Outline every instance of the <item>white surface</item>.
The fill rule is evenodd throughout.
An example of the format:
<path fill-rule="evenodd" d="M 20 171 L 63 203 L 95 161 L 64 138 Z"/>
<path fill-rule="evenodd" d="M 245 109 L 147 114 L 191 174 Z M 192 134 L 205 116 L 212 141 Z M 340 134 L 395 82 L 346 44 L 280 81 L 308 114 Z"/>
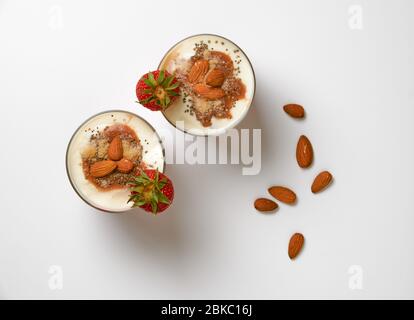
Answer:
<path fill-rule="evenodd" d="M 414 214 L 413 209 L 414 175 L 414 40 L 413 1 L 265 1 L 244 3 L 220 0 L 212 2 L 200 17 L 202 7 L 191 2 L 160 1 L 155 11 L 152 1 L 0 1 L 0 104 L 2 112 L 1 138 L 0 273 L 0 298 L 393 298 L 414 298 Z M 256 176 L 242 176 L 240 165 L 169 165 L 166 172 L 174 179 L 176 191 L 174 206 L 167 214 L 156 217 L 139 212 L 119 215 L 100 213 L 88 207 L 73 191 L 66 177 L 64 159 L 67 142 L 80 123 L 93 114 L 110 108 L 121 108 L 138 113 L 160 130 L 169 125 L 162 115 L 141 109 L 135 104 L 135 84 L 140 75 L 157 66 L 165 51 L 183 37 L 202 32 L 222 34 L 242 47 L 253 63 L 257 78 L 257 95 L 252 108 L 239 128 L 262 128 L 262 172 Z M 261 215 L 252 208 L 253 199 L 266 194 L 266 187 L 278 183 L 288 185 L 297 191 L 299 202 L 294 208 L 283 205 L 276 215 Z M 295 163 L 295 143 L 301 133 L 308 135 L 315 148 L 315 164 L 308 170 L 301 170 Z M 329 190 L 317 196 L 310 194 L 309 187 L 314 174 L 328 168 L 336 178 Z M 293 262 L 288 259 L 286 250 L 290 234 L 301 231 L 306 236 L 306 245 L 300 257 Z M 301 123 L 288 118 L 281 109 L 286 102 L 302 103 L 307 109 L 307 119 Z M 348 25 L 349 5 L 360 4 L 363 9 L 363 30 L 351 30 Z M 63 290 L 50 290 L 48 270 L 52 264 L 63 267 Z M 350 290 L 348 268 L 357 264 L 363 268 L 363 290 Z M 60 9 L 63 15 L 62 28 L 54 16 Z"/>

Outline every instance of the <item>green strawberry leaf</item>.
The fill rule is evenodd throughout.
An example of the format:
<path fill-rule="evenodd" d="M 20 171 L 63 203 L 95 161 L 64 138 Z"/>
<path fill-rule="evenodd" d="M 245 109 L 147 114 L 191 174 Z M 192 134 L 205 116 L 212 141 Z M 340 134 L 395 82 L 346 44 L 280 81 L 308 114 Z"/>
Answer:
<path fill-rule="evenodd" d="M 168 95 L 171 96 L 177 96 L 180 94 L 174 91 L 167 91 Z"/>
<path fill-rule="evenodd" d="M 134 204 L 135 207 L 139 207 L 146 204 L 146 201 L 142 199 L 141 200 L 135 201 Z"/>
<path fill-rule="evenodd" d="M 154 84 L 151 80 L 147 79 L 145 79 L 143 80 L 145 84 L 153 89 L 155 89 L 156 85 L 157 84 Z"/>
<path fill-rule="evenodd" d="M 142 104 L 146 104 L 154 100 L 155 98 L 152 96 L 151 96 L 139 102 Z"/>
<path fill-rule="evenodd" d="M 173 90 L 179 87 L 180 83 L 178 82 L 175 83 L 170 85 L 165 89 L 168 91 Z"/>
<path fill-rule="evenodd" d="M 134 201 L 135 197 L 135 195 L 131 195 L 128 200 L 127 203 L 132 202 L 130 201 Z"/>
<path fill-rule="evenodd" d="M 140 175 L 141 173 L 141 177 L 145 178 L 146 180 L 150 180 L 149 176 L 148 176 L 144 170 L 141 170 Z"/>
<path fill-rule="evenodd" d="M 135 178 L 135 184 L 137 185 L 141 185 L 139 186 L 145 185 L 146 182 L 144 178 L 140 177 L 136 177 L 138 178 Z"/>
<path fill-rule="evenodd" d="M 159 202 L 166 204 L 170 204 L 170 201 L 163 193 L 159 192 L 158 196 Z"/>
<path fill-rule="evenodd" d="M 158 209 L 157 203 L 153 201 L 151 201 L 151 205 L 153 214 L 156 214 Z"/>
<path fill-rule="evenodd" d="M 159 84 L 161 84 L 164 80 L 165 75 L 165 71 L 163 70 L 161 70 L 158 77 L 157 82 Z"/>
<path fill-rule="evenodd" d="M 141 193 L 143 191 L 144 187 L 142 186 L 137 186 L 130 189 L 133 193 L 134 192 Z"/>
<path fill-rule="evenodd" d="M 157 186 L 157 188 L 160 192 L 161 190 L 167 183 L 167 182 L 160 181 Z"/>
<path fill-rule="evenodd" d="M 151 83 L 153 87 L 156 87 L 157 86 L 157 82 L 154 77 L 154 75 L 151 71 L 148 75 L 148 79 Z"/>
<path fill-rule="evenodd" d="M 166 107 L 170 104 L 171 100 L 169 96 L 167 95 L 166 94 L 164 101 L 164 106 Z"/>
<path fill-rule="evenodd" d="M 163 86 L 164 88 L 168 88 L 170 86 L 174 79 L 174 76 L 172 75 L 168 77 L 163 81 L 162 87 Z"/>

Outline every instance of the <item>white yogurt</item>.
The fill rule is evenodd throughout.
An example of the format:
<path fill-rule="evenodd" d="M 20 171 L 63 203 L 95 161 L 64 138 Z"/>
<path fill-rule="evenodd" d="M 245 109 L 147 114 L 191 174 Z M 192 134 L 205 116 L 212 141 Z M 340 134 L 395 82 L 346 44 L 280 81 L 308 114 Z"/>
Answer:
<path fill-rule="evenodd" d="M 89 143 L 92 132 L 88 130 L 89 128 L 101 131 L 107 126 L 118 123 L 127 125 L 134 130 L 141 142 L 143 149 L 142 157 L 144 163 L 150 168 L 157 168 L 160 172 L 164 172 L 165 159 L 164 158 L 164 149 L 157 134 L 150 124 L 143 119 L 134 114 L 123 111 L 108 111 L 96 115 L 84 122 L 74 134 L 67 149 L 66 160 L 67 173 L 71 183 L 75 190 L 82 199 L 92 206 L 101 210 L 113 212 L 122 212 L 130 209 L 133 204 L 127 202 L 129 197 L 129 193 L 127 189 L 120 189 L 108 191 L 100 191 L 90 182 L 85 178 L 82 166 L 81 152 Z"/>

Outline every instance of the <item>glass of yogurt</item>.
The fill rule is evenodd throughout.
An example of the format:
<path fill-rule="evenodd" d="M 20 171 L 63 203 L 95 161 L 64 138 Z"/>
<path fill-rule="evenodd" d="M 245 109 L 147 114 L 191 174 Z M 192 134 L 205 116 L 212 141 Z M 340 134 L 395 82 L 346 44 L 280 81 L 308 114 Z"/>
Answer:
<path fill-rule="evenodd" d="M 74 133 L 68 145 L 66 155 L 66 169 L 69 180 L 76 193 L 88 204 L 97 209 L 108 212 L 123 212 L 131 209 L 132 204 L 128 203 L 129 195 L 128 181 L 133 178 L 136 172 L 142 169 L 158 169 L 159 173 L 165 171 L 165 152 L 160 138 L 153 127 L 144 119 L 130 112 L 118 110 L 110 110 L 95 115 L 86 120 Z"/>
<path fill-rule="evenodd" d="M 252 103 L 255 93 L 255 75 L 251 64 L 247 56 L 235 43 L 221 36 L 210 34 L 202 34 L 189 37 L 175 44 L 166 54 L 161 61 L 158 69 L 164 69 L 175 75 L 181 83 L 181 97 L 177 99 L 166 109 L 162 113 L 169 123 L 180 130 L 195 135 L 219 135 L 225 133 L 228 129 L 237 125 L 246 115 Z"/>

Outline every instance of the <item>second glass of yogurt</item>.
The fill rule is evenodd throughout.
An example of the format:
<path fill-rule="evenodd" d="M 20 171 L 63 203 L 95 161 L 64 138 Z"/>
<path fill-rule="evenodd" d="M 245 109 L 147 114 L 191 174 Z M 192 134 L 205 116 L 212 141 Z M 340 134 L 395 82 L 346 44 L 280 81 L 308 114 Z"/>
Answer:
<path fill-rule="evenodd" d="M 66 156 L 66 167 L 69 180 L 76 193 L 89 205 L 100 210 L 110 212 L 123 212 L 131 209 L 132 204 L 128 202 L 130 193 L 128 183 L 140 169 L 158 169 L 159 173 L 165 171 L 165 152 L 160 138 L 153 127 L 144 119 L 130 112 L 118 110 L 112 110 L 97 114 L 86 120 L 74 133 L 68 145 Z"/>
<path fill-rule="evenodd" d="M 165 117 L 174 127 L 187 133 L 204 136 L 209 135 L 219 135 L 225 133 L 228 129 L 237 125 L 246 115 L 252 103 L 255 92 L 255 75 L 251 64 L 245 53 L 233 42 L 221 36 L 209 34 L 202 34 L 189 37 L 179 42 L 170 49 L 160 63 L 159 69 L 164 69 L 175 75 L 181 83 L 181 97 L 162 112 Z"/>

